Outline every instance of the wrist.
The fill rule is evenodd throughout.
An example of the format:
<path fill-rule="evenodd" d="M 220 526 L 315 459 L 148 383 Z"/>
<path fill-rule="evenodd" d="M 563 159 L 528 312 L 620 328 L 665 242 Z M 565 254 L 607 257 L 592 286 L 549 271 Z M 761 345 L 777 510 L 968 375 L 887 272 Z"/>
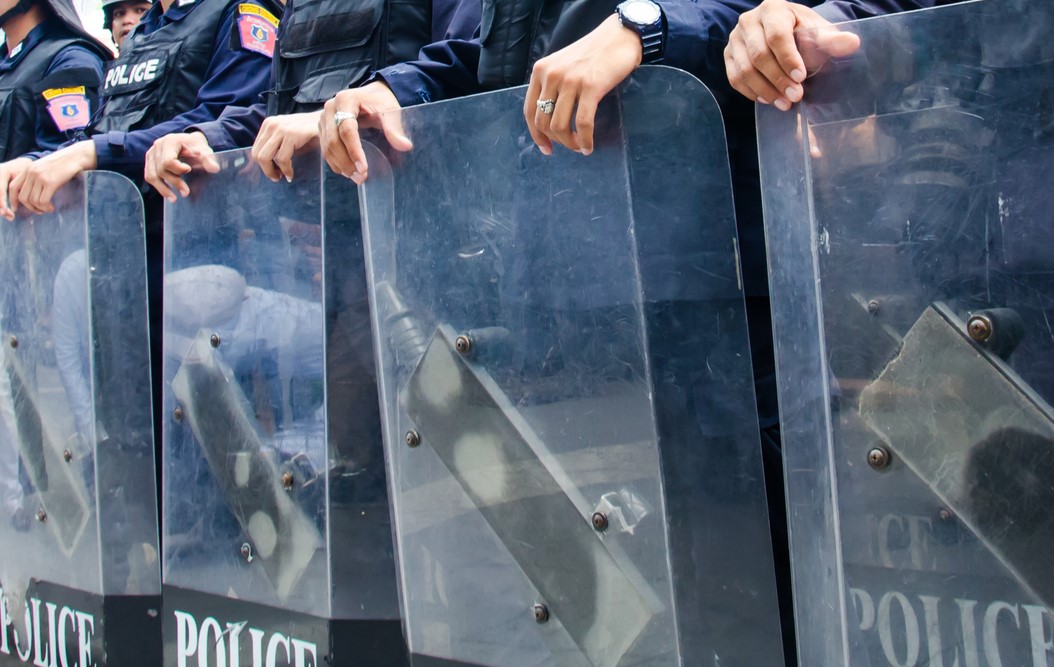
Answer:
<path fill-rule="evenodd" d="M 81 141 L 73 145 L 78 166 L 82 171 L 95 169 L 97 166 L 97 156 L 95 143 L 89 139 L 85 141 Z"/>
<path fill-rule="evenodd" d="M 664 56 L 667 30 L 665 16 L 661 6 L 652 0 L 626 0 L 617 6 L 615 15 L 620 24 L 638 37 L 641 50 L 641 63 L 646 64 L 658 63 L 662 61 Z"/>
<path fill-rule="evenodd" d="M 642 62 L 643 58 L 643 44 L 640 35 L 632 28 L 623 24 L 618 15 L 614 14 L 604 21 L 605 27 L 612 36 L 611 44 L 621 51 L 628 53 L 632 53 L 634 57 L 635 66 L 639 66 Z"/>

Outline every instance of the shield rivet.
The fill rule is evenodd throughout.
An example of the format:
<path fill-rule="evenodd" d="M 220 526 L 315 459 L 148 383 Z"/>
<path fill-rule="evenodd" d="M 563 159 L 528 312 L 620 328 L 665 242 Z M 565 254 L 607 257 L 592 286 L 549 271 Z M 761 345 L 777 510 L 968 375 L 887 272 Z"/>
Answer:
<path fill-rule="evenodd" d="M 535 621 L 540 624 L 546 623 L 549 619 L 549 611 L 545 604 L 535 604 L 533 607 L 533 613 Z"/>
<path fill-rule="evenodd" d="M 991 319 L 985 315 L 975 315 L 970 317 L 967 323 L 967 332 L 971 339 L 978 342 L 984 342 L 990 339 L 993 333 L 993 325 Z"/>
<path fill-rule="evenodd" d="M 455 348 L 459 354 L 466 355 L 470 353 L 473 345 L 472 340 L 467 334 L 461 334 L 455 340 Z"/>
<path fill-rule="evenodd" d="M 595 512 L 591 518 L 592 525 L 596 531 L 601 532 L 605 531 L 609 525 L 608 517 L 603 512 Z"/>
<path fill-rule="evenodd" d="M 891 464 L 892 457 L 889 451 L 883 447 L 874 447 L 868 452 L 867 459 L 869 465 L 876 470 L 881 470 L 886 468 Z"/>

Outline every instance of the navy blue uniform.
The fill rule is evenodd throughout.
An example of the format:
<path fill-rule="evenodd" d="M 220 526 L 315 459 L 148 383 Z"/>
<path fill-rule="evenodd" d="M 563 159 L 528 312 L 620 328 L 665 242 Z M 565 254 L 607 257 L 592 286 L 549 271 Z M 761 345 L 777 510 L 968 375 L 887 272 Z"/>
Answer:
<path fill-rule="evenodd" d="M 112 131 L 92 136 L 96 150 L 98 168 L 120 172 L 137 181 L 141 179 L 146 152 L 159 137 L 172 133 L 182 132 L 192 125 L 215 120 L 227 106 L 244 106 L 256 99 L 267 86 L 270 58 L 260 53 L 239 48 L 229 42 L 236 17 L 236 5 L 232 5 L 224 14 L 222 24 L 216 34 L 212 54 L 203 85 L 198 90 L 195 107 L 151 127 L 126 132 Z M 148 35 L 180 20 L 194 9 L 198 3 L 181 6 L 174 4 L 166 13 L 159 1 L 144 15 L 129 39 L 141 34 Z M 42 153 L 37 152 L 29 157 L 40 157 Z M 100 112 L 105 114 L 105 99 Z M 260 5 L 252 0 L 247 0 L 249 4 Z"/>
<path fill-rule="evenodd" d="M 663 64 L 684 69 L 700 77 L 711 87 L 729 88 L 725 77 L 723 54 L 730 33 L 737 23 L 740 14 L 757 6 L 758 0 L 657 0 L 663 9 L 667 24 L 667 41 Z M 418 60 L 381 69 L 378 74 L 390 87 L 403 106 L 407 106 L 481 92 L 477 74 L 481 45 L 478 29 L 471 39 L 453 39 L 435 43 L 423 48 Z M 944 4 L 939 0 L 832 0 L 821 5 L 817 10 L 832 20 L 841 21 Z"/>
<path fill-rule="evenodd" d="M 189 129 L 204 133 L 212 150 L 219 151 L 248 147 L 252 145 L 267 115 L 267 102 L 261 101 L 247 107 L 229 107 L 216 121 L 196 124 Z M 471 37 L 480 20 L 480 4 L 478 0 L 435 0 L 432 5 L 432 40 L 436 42 L 443 41 L 456 41 L 459 37 Z M 276 82 L 272 69 L 271 87 L 275 88 Z M 280 24 L 278 40 L 282 41 L 282 28 Z"/>
<path fill-rule="evenodd" d="M 73 78 L 63 82 L 66 87 L 75 84 L 85 87 L 83 94 L 87 101 L 90 112 L 81 125 L 60 129 L 46 109 L 46 105 L 42 100 L 38 100 L 34 131 L 35 145 L 38 150 L 54 150 L 68 140 L 67 131 L 83 128 L 91 114 L 97 109 L 98 93 L 103 74 L 103 61 L 97 52 L 78 45 L 71 45 L 61 50 L 51 61 L 44 73 L 43 80 L 48 80 L 58 73 L 79 70 Z M 45 41 L 60 36 L 73 35 L 60 20 L 51 18 L 32 29 L 23 41 L 9 54 L 6 44 L 0 44 L 0 77 L 13 72 Z"/>
<path fill-rule="evenodd" d="M 195 107 L 168 120 L 148 128 L 125 132 L 112 131 L 93 137 L 97 154 L 98 168 L 123 172 L 137 179 L 141 177 L 146 152 L 158 138 L 171 133 L 182 132 L 191 125 L 216 119 L 227 106 L 248 106 L 267 86 L 270 58 L 260 53 L 234 47 L 230 44 L 230 36 L 234 27 L 236 6 L 232 5 L 225 13 L 221 27 L 217 32 L 212 55 L 205 77 L 205 81 L 198 92 Z M 139 33 L 149 34 L 177 21 L 194 9 L 197 5 L 173 6 L 165 13 L 160 3 L 156 3 L 142 18 L 131 37 Z"/>
<path fill-rule="evenodd" d="M 482 47 L 478 30 L 471 40 L 450 40 L 430 45 L 422 49 L 419 60 L 382 69 L 378 74 L 389 86 L 402 105 L 407 106 L 481 92 L 482 87 L 478 80 L 477 69 Z M 701 2 L 693 0 L 659 0 L 666 16 L 668 34 L 664 64 L 683 69 L 699 75 L 707 63 L 719 64 L 723 75 L 723 51 L 728 35 L 738 20 L 739 14 L 756 6 L 756 0 L 728 0 Z"/>

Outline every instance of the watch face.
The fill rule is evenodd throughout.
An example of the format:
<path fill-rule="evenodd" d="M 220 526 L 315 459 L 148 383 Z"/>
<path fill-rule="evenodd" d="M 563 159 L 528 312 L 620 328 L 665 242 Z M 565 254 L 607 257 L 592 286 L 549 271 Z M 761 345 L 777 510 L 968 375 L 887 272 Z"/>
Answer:
<path fill-rule="evenodd" d="M 658 5 L 648 0 L 631 0 L 623 4 L 620 7 L 623 17 L 634 23 L 643 26 L 654 24 L 660 19 L 660 9 Z"/>

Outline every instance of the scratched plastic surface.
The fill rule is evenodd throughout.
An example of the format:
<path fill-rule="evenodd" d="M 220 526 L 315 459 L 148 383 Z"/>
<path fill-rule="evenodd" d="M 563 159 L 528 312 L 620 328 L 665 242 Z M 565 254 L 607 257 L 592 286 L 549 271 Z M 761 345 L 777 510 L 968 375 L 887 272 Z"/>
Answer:
<path fill-rule="evenodd" d="M 38 216 L 21 211 L 15 221 L 0 224 L 0 517 L 0 583 L 8 613 L 3 632 L 12 624 L 21 632 L 26 590 L 36 580 L 99 595 L 157 595 L 160 591 L 146 309 L 145 258 L 142 199 L 132 182 L 108 172 L 87 172 L 54 195 L 55 212 Z M 15 642 L 25 647 L 25 636 Z"/>
<path fill-rule="evenodd" d="M 595 154 L 586 157 L 561 149 L 547 159 L 532 144 L 522 118 L 523 88 L 403 110 L 400 120 L 415 146 L 408 154 L 373 146 L 363 200 L 388 462 L 398 546 L 405 633 L 414 655 L 485 665 L 642 665 L 779 664 L 782 658 L 742 293 L 737 276 L 736 233 L 721 117 L 713 97 L 697 80 L 673 69 L 643 69 L 599 108 Z"/>
<path fill-rule="evenodd" d="M 271 183 L 250 159 L 248 150 L 220 154 L 221 172 L 193 179 L 191 197 L 166 206 L 164 357 L 164 584 L 328 618 L 378 620 L 398 618 L 392 538 L 387 500 L 356 191 L 330 196 L 324 231 L 319 154 L 298 157 L 294 182 Z"/>
<path fill-rule="evenodd" d="M 977 2 L 847 24 L 836 30 L 798 35 L 809 61 L 823 67 L 807 82 L 807 99 L 788 115 L 761 107 L 758 118 L 790 519 L 801 665 L 1051 665 L 1054 587 L 1050 556 L 1054 544 L 1054 312 L 1054 250 L 1050 217 L 1054 196 L 1047 177 L 1054 164 L 1054 50 L 1049 39 L 1054 17 L 1050 3 Z M 820 53 L 833 45 L 856 52 L 834 60 Z"/>

